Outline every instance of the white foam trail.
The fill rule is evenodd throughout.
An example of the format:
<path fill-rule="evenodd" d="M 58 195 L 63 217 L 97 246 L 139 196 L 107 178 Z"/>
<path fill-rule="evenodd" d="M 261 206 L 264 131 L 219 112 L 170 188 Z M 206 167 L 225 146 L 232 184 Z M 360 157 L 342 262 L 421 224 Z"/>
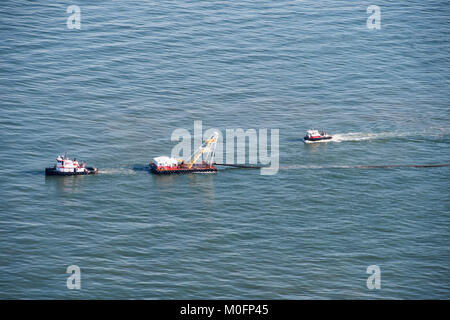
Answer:
<path fill-rule="evenodd" d="M 366 133 L 356 132 L 354 133 L 338 133 L 333 135 L 333 139 L 331 141 L 337 142 L 352 141 L 366 141 L 379 139 L 383 139 L 403 137 L 409 136 L 411 134 L 405 133 L 393 132 L 371 133 Z"/>
<path fill-rule="evenodd" d="M 410 132 L 402 132 L 394 131 L 390 132 L 370 133 L 355 132 L 345 133 L 340 133 L 332 134 L 333 137 L 331 141 L 337 142 L 354 141 L 367 141 L 381 139 L 406 138 L 410 137 L 413 138 L 430 138 L 434 139 L 441 138 L 446 135 L 450 133 L 449 129 L 445 127 L 441 128 L 430 128 L 422 131 Z"/>
<path fill-rule="evenodd" d="M 136 174 L 136 171 L 131 169 L 125 168 L 110 168 L 108 169 L 102 169 L 98 171 L 98 174 L 106 174 L 127 175 L 131 175 Z"/>
<path fill-rule="evenodd" d="M 310 141 L 302 141 L 306 144 L 313 144 L 320 143 L 324 143 L 329 142 L 334 140 L 332 139 L 330 140 L 321 140 L 312 142 Z"/>

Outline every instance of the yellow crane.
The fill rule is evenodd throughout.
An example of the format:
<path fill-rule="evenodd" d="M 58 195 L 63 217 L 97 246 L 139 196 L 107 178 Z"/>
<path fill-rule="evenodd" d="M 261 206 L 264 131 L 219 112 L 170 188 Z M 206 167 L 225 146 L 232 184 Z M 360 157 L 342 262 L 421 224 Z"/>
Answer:
<path fill-rule="evenodd" d="M 205 160 L 209 165 L 210 167 L 213 163 L 215 152 L 216 146 L 219 134 L 215 131 L 214 134 L 202 144 L 202 146 L 195 151 L 191 156 L 189 160 L 188 169 L 191 169 L 194 164 L 202 155 L 202 154 L 207 153 Z"/>

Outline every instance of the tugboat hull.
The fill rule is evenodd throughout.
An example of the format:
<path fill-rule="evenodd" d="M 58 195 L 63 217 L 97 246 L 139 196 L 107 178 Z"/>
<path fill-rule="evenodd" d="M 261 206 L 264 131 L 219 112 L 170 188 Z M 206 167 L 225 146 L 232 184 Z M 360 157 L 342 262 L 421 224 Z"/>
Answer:
<path fill-rule="evenodd" d="M 322 137 L 312 138 L 305 136 L 304 138 L 304 142 L 307 143 L 318 142 L 327 140 L 331 140 L 332 138 L 332 136 L 328 136 Z"/>
<path fill-rule="evenodd" d="M 85 168 L 86 170 L 82 172 L 63 172 L 59 171 L 52 167 L 45 169 L 45 175 L 50 176 L 68 176 L 83 175 L 96 174 L 98 173 L 98 169 L 93 167 L 89 167 Z"/>

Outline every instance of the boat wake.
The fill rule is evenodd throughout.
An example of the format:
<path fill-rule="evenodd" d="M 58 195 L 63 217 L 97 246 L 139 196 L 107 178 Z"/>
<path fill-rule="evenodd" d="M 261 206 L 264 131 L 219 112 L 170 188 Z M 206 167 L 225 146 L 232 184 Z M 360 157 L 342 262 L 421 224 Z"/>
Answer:
<path fill-rule="evenodd" d="M 100 169 L 98 170 L 98 174 L 109 175 L 131 175 L 136 174 L 136 171 L 132 169 L 128 168 L 103 168 L 105 169 Z"/>
<path fill-rule="evenodd" d="M 333 137 L 332 141 L 336 142 L 357 141 L 366 141 L 382 139 L 403 138 L 411 135 L 407 133 L 390 132 L 378 133 L 366 133 L 356 132 L 354 133 L 338 133 L 333 135 Z"/>
<path fill-rule="evenodd" d="M 345 133 L 339 133 L 333 134 L 333 139 L 330 141 L 339 142 L 350 142 L 379 140 L 400 139 L 404 139 L 433 140 L 442 140 L 450 134 L 450 130 L 447 128 L 430 128 L 424 131 L 412 132 L 402 132 L 394 131 L 390 132 L 370 133 L 355 132 Z"/>

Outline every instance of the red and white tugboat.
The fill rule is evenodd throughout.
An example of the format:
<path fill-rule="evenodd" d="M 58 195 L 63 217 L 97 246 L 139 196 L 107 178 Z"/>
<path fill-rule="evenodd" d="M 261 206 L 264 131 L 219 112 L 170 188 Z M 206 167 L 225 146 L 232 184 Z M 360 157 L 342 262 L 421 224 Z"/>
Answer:
<path fill-rule="evenodd" d="M 313 129 L 312 130 L 308 130 L 306 135 L 303 139 L 305 143 L 321 142 L 324 141 L 331 140 L 332 138 L 332 136 L 327 134 L 326 132 L 322 131 L 318 132 L 320 131 Z"/>
<path fill-rule="evenodd" d="M 70 159 L 66 155 L 62 156 L 58 156 L 56 159 L 58 163 L 53 166 L 45 169 L 45 175 L 58 175 L 62 176 L 81 175 L 94 174 L 98 173 L 98 169 L 94 167 L 86 167 L 84 162 L 80 163 L 76 159 Z"/>
<path fill-rule="evenodd" d="M 197 173 L 210 173 L 217 172 L 217 168 L 213 164 L 213 163 L 218 135 L 217 131 L 210 138 L 206 140 L 200 148 L 190 156 L 189 160 L 177 159 L 165 156 L 156 157 L 150 165 L 151 171 L 156 174 L 174 174 Z M 204 159 L 201 163 L 196 163 L 197 161 L 205 152 Z"/>

